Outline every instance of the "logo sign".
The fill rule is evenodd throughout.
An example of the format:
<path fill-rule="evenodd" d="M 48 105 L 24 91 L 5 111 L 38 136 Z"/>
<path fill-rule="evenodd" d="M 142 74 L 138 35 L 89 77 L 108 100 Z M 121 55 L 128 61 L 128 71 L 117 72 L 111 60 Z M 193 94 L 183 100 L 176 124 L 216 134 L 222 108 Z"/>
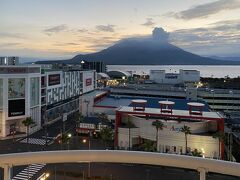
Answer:
<path fill-rule="evenodd" d="M 60 84 L 60 74 L 52 74 L 48 76 L 48 85 L 51 86 Z"/>
<path fill-rule="evenodd" d="M 16 100 L 9 100 L 8 103 L 9 104 L 8 107 L 8 116 L 11 117 L 20 116 L 25 115 L 25 99 L 20 99 Z"/>
<path fill-rule="evenodd" d="M 92 78 L 88 78 L 87 80 L 86 78 L 86 86 L 88 86 L 92 85 Z"/>

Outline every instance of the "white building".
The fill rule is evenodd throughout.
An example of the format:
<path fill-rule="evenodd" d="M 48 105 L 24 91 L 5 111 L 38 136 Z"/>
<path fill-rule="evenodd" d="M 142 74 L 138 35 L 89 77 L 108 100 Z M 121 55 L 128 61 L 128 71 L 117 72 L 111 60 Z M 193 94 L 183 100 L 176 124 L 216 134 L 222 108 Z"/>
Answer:
<path fill-rule="evenodd" d="M 200 81 L 200 72 L 196 70 L 180 70 L 179 73 L 166 73 L 166 71 L 164 70 L 151 70 L 150 73 L 150 80 L 156 83 L 165 84 L 177 84 L 194 83 Z"/>
<path fill-rule="evenodd" d="M 26 133 L 26 127 L 21 123 L 25 118 L 31 116 L 35 123 L 35 125 L 30 128 L 30 132 L 36 131 L 36 130 L 40 129 L 41 125 L 41 98 L 40 94 L 41 78 L 41 70 L 40 66 L 0 66 L 0 137 L 5 137 L 10 136 L 14 131 L 17 134 Z"/>
<path fill-rule="evenodd" d="M 11 56 L 7 57 L 0 57 L 0 65 L 18 65 L 19 63 L 19 57 Z"/>

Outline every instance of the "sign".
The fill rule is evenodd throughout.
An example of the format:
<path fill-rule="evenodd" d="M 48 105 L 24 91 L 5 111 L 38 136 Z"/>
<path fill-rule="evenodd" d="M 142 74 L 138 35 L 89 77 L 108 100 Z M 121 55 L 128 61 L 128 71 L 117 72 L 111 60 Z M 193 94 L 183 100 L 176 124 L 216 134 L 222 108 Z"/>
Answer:
<path fill-rule="evenodd" d="M 80 128 L 87 129 L 95 129 L 95 124 L 81 123 L 80 124 Z"/>
<path fill-rule="evenodd" d="M 52 75 L 48 75 L 48 85 L 51 86 L 60 84 L 60 74 L 50 74 Z"/>
<path fill-rule="evenodd" d="M 8 117 L 12 117 L 25 115 L 25 99 L 19 99 L 17 100 L 9 100 L 8 103 Z"/>
<path fill-rule="evenodd" d="M 1 67 L 0 70 L 0 74 L 17 74 L 32 73 L 40 73 L 40 67 Z"/>
<path fill-rule="evenodd" d="M 86 78 L 86 86 L 88 86 L 92 85 L 92 78 L 88 78 L 87 80 Z"/>

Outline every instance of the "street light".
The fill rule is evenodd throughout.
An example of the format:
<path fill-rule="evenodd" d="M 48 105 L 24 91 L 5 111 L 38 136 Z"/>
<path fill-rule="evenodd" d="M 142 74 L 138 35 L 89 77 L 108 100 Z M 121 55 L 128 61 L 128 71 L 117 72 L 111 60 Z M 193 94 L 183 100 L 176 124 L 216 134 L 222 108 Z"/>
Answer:
<path fill-rule="evenodd" d="M 213 108 L 211 109 L 215 110 L 214 105 L 214 91 L 213 88 L 210 92 L 212 93 L 213 97 Z"/>
<path fill-rule="evenodd" d="M 81 68 L 83 71 L 83 66 L 85 62 L 82 60 L 81 63 Z"/>
<path fill-rule="evenodd" d="M 229 104 L 230 98 L 228 98 L 227 110 L 229 111 Z M 232 95 L 233 93 L 233 91 L 231 90 L 229 90 L 229 96 L 228 97 Z M 232 105 L 233 105 L 233 104 L 232 103 Z"/>

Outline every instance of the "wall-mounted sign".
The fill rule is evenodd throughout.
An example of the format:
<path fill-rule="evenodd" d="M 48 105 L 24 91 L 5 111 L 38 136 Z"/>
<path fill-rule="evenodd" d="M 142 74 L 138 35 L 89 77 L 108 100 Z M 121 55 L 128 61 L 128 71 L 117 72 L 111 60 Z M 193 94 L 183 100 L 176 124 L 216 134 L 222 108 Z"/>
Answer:
<path fill-rule="evenodd" d="M 86 86 L 88 86 L 92 85 L 92 78 L 88 78 L 87 80 L 86 78 Z"/>
<path fill-rule="evenodd" d="M 51 86 L 60 84 L 60 74 L 50 74 L 52 75 L 48 75 L 48 85 Z"/>
<path fill-rule="evenodd" d="M 8 103 L 8 116 L 11 117 L 20 116 L 25 115 L 25 99 L 19 99 L 15 100 L 9 100 Z"/>

